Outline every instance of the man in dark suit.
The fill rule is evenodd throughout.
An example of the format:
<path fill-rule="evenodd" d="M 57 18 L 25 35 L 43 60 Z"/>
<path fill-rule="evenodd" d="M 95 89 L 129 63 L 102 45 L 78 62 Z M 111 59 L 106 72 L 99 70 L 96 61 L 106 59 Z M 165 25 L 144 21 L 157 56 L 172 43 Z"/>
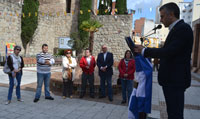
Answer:
<path fill-rule="evenodd" d="M 113 63 L 113 54 L 109 52 L 107 52 L 107 48 L 104 44 L 102 47 L 102 53 L 99 53 L 98 56 L 97 61 L 97 65 L 99 69 L 100 83 L 100 88 L 101 90 L 99 98 L 104 98 L 106 97 L 105 92 L 105 80 L 107 83 L 108 91 L 108 95 L 109 101 L 113 101 L 112 87 L 112 83 L 113 67 L 112 69 Z"/>
<path fill-rule="evenodd" d="M 159 83 L 162 87 L 166 102 L 167 107 L 168 119 L 183 119 L 184 105 L 184 93 L 187 88 L 190 87 L 191 83 L 191 79 L 190 62 L 193 43 L 193 32 L 190 26 L 184 22 L 185 21 L 179 19 L 180 11 L 178 6 L 174 3 L 168 3 L 164 5 L 159 9 L 160 13 L 161 20 L 160 21 L 166 26 L 164 27 L 169 27 L 170 32 L 169 33 L 165 42 L 164 46 L 161 48 L 145 48 L 138 44 L 134 50 L 136 53 L 140 53 L 145 57 L 160 58 L 160 67 L 158 73 L 158 81 Z"/>

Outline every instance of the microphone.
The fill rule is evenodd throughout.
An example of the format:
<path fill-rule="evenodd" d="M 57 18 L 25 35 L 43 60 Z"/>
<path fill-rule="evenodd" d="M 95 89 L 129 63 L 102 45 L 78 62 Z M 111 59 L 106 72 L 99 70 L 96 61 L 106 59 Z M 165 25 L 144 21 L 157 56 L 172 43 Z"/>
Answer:
<path fill-rule="evenodd" d="M 161 29 L 162 28 L 162 25 L 158 25 L 157 27 L 153 28 L 151 31 L 148 32 L 144 37 L 148 37 L 148 36 L 155 34 L 157 29 Z M 154 31 L 154 33 L 149 34 L 150 32 Z M 147 35 L 148 34 L 148 35 Z"/>
<path fill-rule="evenodd" d="M 153 30 L 161 29 L 162 27 L 162 25 L 158 25 L 158 26 L 152 29 Z"/>

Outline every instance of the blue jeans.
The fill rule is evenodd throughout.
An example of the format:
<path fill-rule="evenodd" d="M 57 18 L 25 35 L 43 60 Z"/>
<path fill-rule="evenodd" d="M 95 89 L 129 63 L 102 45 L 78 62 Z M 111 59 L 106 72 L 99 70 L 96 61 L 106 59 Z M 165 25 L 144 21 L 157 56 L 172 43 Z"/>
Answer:
<path fill-rule="evenodd" d="M 108 94 L 109 99 L 113 99 L 112 85 L 112 75 L 108 75 L 110 76 L 100 76 L 100 84 L 101 94 L 102 96 L 106 96 L 105 93 L 105 80 L 107 82 Z"/>
<path fill-rule="evenodd" d="M 20 88 L 22 73 L 23 72 L 19 72 L 17 73 L 16 74 L 16 78 L 18 83 L 16 87 L 16 93 L 17 99 L 21 99 Z M 14 79 L 11 74 L 10 76 L 9 74 L 9 88 L 8 95 L 7 99 L 10 100 L 12 99 L 12 95 L 14 86 Z"/>
<path fill-rule="evenodd" d="M 45 92 L 45 97 L 50 97 L 49 86 L 51 73 L 37 73 L 37 88 L 35 98 L 38 99 L 40 98 L 41 94 L 41 93 L 43 82 L 44 80 Z"/>
<path fill-rule="evenodd" d="M 127 99 L 127 94 L 128 96 L 128 101 L 129 101 L 133 88 L 133 80 L 127 80 L 121 79 L 122 93 L 122 97 L 125 102 Z"/>

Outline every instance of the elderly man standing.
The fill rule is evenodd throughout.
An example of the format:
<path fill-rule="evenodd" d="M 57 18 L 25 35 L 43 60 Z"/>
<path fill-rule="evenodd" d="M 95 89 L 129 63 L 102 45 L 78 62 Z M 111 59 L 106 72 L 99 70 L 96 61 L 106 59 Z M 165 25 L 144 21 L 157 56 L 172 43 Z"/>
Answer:
<path fill-rule="evenodd" d="M 99 98 L 104 98 L 106 97 L 105 92 L 105 80 L 107 83 L 108 91 L 108 95 L 109 101 L 113 101 L 112 85 L 112 80 L 113 70 L 112 65 L 113 67 L 113 54 L 109 52 L 107 52 L 107 48 L 106 45 L 103 45 L 102 48 L 102 53 L 99 53 L 98 56 L 97 61 L 97 65 L 99 69 L 100 83 L 100 88 L 101 90 Z"/>
<path fill-rule="evenodd" d="M 49 86 L 51 74 L 51 67 L 55 62 L 55 61 L 52 56 L 52 55 L 48 53 L 48 46 L 47 44 L 43 44 L 42 47 L 42 52 L 38 54 L 37 55 L 37 83 L 37 88 L 35 97 L 34 101 L 35 103 L 38 102 L 41 94 L 41 91 L 43 83 L 44 81 L 45 91 L 45 99 L 52 100 L 54 100 L 53 96 L 52 98 L 49 91 Z"/>

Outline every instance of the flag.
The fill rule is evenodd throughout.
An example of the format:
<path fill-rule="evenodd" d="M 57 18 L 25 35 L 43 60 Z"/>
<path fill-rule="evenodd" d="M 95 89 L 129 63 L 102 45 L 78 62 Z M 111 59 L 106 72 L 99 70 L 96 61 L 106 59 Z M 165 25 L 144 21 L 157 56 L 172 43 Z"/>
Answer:
<path fill-rule="evenodd" d="M 151 108 L 152 90 L 152 65 L 148 59 L 140 55 L 136 55 L 135 57 L 136 71 L 136 78 L 133 80 L 135 80 L 139 83 L 136 89 L 135 87 L 134 87 L 130 98 L 128 112 L 128 119 L 139 119 L 139 112 L 151 113 Z"/>

